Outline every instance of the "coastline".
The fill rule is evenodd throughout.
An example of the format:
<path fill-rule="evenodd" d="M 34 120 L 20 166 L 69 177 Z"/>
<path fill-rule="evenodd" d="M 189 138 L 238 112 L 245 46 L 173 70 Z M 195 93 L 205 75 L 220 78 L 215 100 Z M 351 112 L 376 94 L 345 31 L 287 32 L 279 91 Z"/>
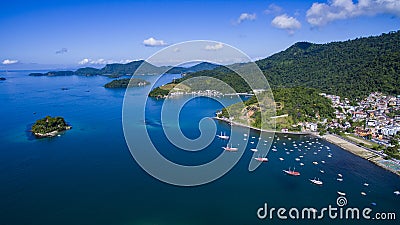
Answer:
<path fill-rule="evenodd" d="M 262 129 L 254 127 L 253 127 L 249 125 L 244 124 L 232 121 L 228 119 L 216 117 L 213 117 L 213 119 L 221 121 L 228 123 L 232 125 L 239 126 L 252 129 L 252 130 L 256 130 L 262 132 L 267 132 L 283 134 L 287 134 L 302 135 L 312 135 L 317 136 L 317 133 L 309 132 L 299 132 L 291 131 L 285 132 L 281 131 L 269 130 Z"/>
<path fill-rule="evenodd" d="M 395 169 L 389 166 L 388 164 L 397 164 L 391 160 L 385 160 L 381 154 L 376 153 L 372 150 L 368 150 L 348 141 L 336 136 L 337 135 L 327 134 L 321 136 L 317 133 L 313 132 L 283 132 L 279 131 L 265 130 L 258 128 L 253 127 L 248 125 L 239 123 L 223 118 L 214 117 L 213 119 L 221 121 L 228 123 L 232 125 L 244 127 L 248 128 L 262 132 L 272 132 L 282 134 L 306 135 L 312 135 L 318 137 L 320 137 L 333 144 L 357 156 L 367 160 L 372 163 L 378 166 L 399 176 L 400 176 L 400 169 Z M 399 167 L 400 168 L 400 165 L 396 165 Z"/>
<path fill-rule="evenodd" d="M 60 131 L 56 130 L 46 133 L 35 133 L 33 132 L 34 135 L 38 138 L 54 137 L 60 133 L 65 131 L 68 130 L 72 129 L 72 126 L 67 126 L 66 125 L 65 130 Z"/>
<path fill-rule="evenodd" d="M 400 176 L 400 170 L 397 170 L 387 165 L 388 164 L 397 164 L 391 160 L 385 160 L 381 154 L 377 153 L 372 150 L 368 150 L 353 143 L 343 139 L 335 135 L 329 134 L 327 134 L 320 137 L 331 143 L 336 145 L 345 150 L 355 155 L 367 160 L 372 163 L 399 176 Z M 400 167 L 399 165 L 396 166 Z"/>

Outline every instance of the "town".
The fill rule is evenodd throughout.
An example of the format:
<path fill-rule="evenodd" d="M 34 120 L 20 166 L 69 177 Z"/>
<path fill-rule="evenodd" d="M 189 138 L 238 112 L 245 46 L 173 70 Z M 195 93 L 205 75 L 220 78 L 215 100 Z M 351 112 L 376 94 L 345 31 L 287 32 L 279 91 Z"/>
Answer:
<path fill-rule="evenodd" d="M 345 98 L 343 99 L 339 96 L 321 93 L 321 95 L 331 99 L 335 112 L 335 118 L 329 121 L 327 120 L 320 122 L 318 130 L 322 134 L 327 132 L 339 135 L 349 140 L 358 144 L 384 153 L 389 157 L 400 159 L 399 149 L 400 129 L 400 95 L 394 96 L 385 95 L 378 92 L 373 92 L 368 97 L 357 102 Z"/>

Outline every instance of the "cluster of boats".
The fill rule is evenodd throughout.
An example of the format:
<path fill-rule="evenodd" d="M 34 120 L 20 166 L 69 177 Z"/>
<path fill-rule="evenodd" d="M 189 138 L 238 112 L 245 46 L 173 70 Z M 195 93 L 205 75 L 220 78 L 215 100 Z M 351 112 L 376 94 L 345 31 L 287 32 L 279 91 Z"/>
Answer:
<path fill-rule="evenodd" d="M 324 147 L 328 152 L 327 158 L 332 158 L 332 154 L 329 147 L 325 146 L 317 140 L 316 142 L 312 141 L 303 141 L 300 143 L 296 143 L 294 140 L 292 145 L 294 149 L 300 152 L 303 151 L 301 155 L 296 157 L 294 161 L 299 162 L 300 167 L 305 165 L 301 160 L 304 156 L 308 150 L 314 150 L 313 154 L 317 155 Z M 295 170 L 295 167 L 292 171 L 290 167 L 289 169 L 282 171 L 286 174 L 292 176 L 301 176 L 300 172 Z M 315 177 L 312 179 L 307 179 L 313 184 L 319 186 L 323 186 L 323 182 L 319 177 Z M 238 147 L 233 147 L 232 144 L 228 144 L 224 147 L 222 147 L 225 151 L 234 152 L 238 151 Z M 252 159 L 261 162 L 268 162 L 268 158 L 259 156 Z M 230 137 L 224 133 L 221 132 L 217 137 L 224 140 L 229 140 Z M 336 179 L 337 181 L 342 182 L 343 180 L 343 175 L 338 172 Z M 321 164 L 325 164 L 325 160 L 319 161 L 313 161 L 312 164 L 317 165 Z M 295 150 L 289 149 L 285 148 L 286 154 L 288 155 Z M 271 147 L 271 151 L 275 152 L 279 151 L 275 145 Z M 341 191 L 337 191 L 337 195 L 344 196 L 347 194 Z M 254 153 L 258 152 L 258 148 L 253 148 L 249 149 Z M 400 195 L 400 191 L 394 191 L 394 195 Z M 361 195 L 366 196 L 367 192 L 361 191 Z M 319 172 L 323 174 L 326 172 L 319 168 Z M 244 134 L 244 140 L 247 140 L 247 134 Z M 366 187 L 370 185 L 367 183 L 362 184 Z M 286 148 L 286 143 L 284 142 L 281 144 Z M 282 157 L 278 160 L 283 161 L 286 160 Z M 253 144 L 256 142 L 252 141 L 249 143 Z M 248 140 L 254 139 L 255 139 L 254 135 L 252 138 Z M 279 136 L 274 143 L 279 140 Z M 286 137 L 288 141 L 292 139 Z M 319 144 L 319 150 L 317 145 L 313 144 Z M 262 138 L 257 138 L 260 140 Z M 266 140 L 263 142 L 267 142 Z M 263 144 L 266 145 L 266 143 Z"/>

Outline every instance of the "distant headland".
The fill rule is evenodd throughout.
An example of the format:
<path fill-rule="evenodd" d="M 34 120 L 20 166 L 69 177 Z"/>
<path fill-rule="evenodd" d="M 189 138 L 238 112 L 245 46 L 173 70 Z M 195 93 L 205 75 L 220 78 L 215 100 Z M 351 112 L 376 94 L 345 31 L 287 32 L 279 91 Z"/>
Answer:
<path fill-rule="evenodd" d="M 119 88 L 136 87 L 145 86 L 150 84 L 151 83 L 147 81 L 142 79 L 137 78 L 133 78 L 129 79 L 130 78 L 126 78 L 122 79 L 117 79 L 110 82 L 104 85 L 105 88 Z"/>
<path fill-rule="evenodd" d="M 203 62 L 188 68 L 184 67 L 162 66 L 159 67 L 151 64 L 143 60 L 139 60 L 124 64 L 117 63 L 107 64 L 103 68 L 99 69 L 91 67 L 80 68 L 75 71 L 70 70 L 60 71 L 51 71 L 43 73 L 30 73 L 29 76 L 69 76 L 73 75 L 84 76 L 94 76 L 99 75 L 113 77 L 117 78 L 121 76 L 144 75 L 158 75 L 164 73 L 170 73 L 174 74 L 185 73 L 197 72 L 207 70 L 211 70 L 219 67 L 219 65 Z"/>

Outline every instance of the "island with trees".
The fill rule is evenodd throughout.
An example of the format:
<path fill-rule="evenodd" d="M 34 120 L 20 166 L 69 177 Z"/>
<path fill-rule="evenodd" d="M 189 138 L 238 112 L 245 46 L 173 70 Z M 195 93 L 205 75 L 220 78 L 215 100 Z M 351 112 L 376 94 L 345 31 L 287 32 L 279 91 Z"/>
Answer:
<path fill-rule="evenodd" d="M 150 84 L 151 83 L 147 81 L 142 79 L 136 78 L 125 78 L 123 79 L 117 79 L 110 82 L 104 85 L 105 88 L 119 88 L 136 87 L 145 86 Z"/>
<path fill-rule="evenodd" d="M 68 130 L 72 128 L 72 126 L 68 125 L 64 119 L 64 118 L 60 117 L 56 117 L 46 116 L 47 117 L 38 120 L 33 124 L 31 128 L 31 132 L 38 138 L 51 137 L 53 137 L 57 135 L 61 132 Z"/>

